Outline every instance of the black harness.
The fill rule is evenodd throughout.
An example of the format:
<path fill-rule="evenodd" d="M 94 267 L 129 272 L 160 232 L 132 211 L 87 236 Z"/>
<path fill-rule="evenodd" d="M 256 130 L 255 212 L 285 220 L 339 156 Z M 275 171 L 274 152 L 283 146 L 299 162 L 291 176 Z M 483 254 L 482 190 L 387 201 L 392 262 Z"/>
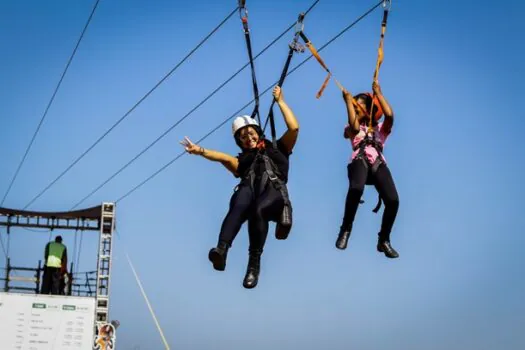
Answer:
<path fill-rule="evenodd" d="M 280 192 L 284 202 L 284 206 L 283 211 L 277 223 L 288 230 L 291 229 L 292 223 L 292 206 L 290 201 L 287 187 L 285 182 L 281 178 L 282 176 L 272 159 L 263 151 L 259 150 L 254 159 L 247 173 L 243 179 L 247 181 L 249 184 L 255 197 L 261 196 L 269 182 L 275 189 Z M 260 163 L 264 164 L 264 170 L 261 176 L 257 176 L 255 169 Z"/>
<path fill-rule="evenodd" d="M 360 159 L 364 164 L 367 170 L 371 170 L 372 174 L 376 173 L 380 165 L 384 163 L 382 153 L 383 155 L 383 148 L 381 144 L 375 139 L 375 130 L 371 137 L 367 132 L 365 138 L 356 146 L 359 150 L 356 159 Z M 374 163 L 370 163 L 367 157 L 366 158 L 365 150 L 367 146 L 372 146 L 377 151 L 378 155 Z M 377 213 L 380 209 L 382 204 L 382 200 L 380 194 L 378 194 L 378 202 L 376 206 L 373 210 L 374 213 Z M 367 176 L 366 185 L 373 185 L 373 177 Z M 362 200 L 361 203 L 365 203 Z"/>

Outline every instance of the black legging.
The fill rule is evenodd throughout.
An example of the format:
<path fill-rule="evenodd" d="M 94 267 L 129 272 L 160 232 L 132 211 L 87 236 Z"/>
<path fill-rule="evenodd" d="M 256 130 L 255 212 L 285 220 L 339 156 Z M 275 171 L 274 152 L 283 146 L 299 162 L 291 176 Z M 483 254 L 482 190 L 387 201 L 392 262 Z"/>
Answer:
<path fill-rule="evenodd" d="M 348 176 L 350 184 L 346 199 L 344 218 L 342 228 L 349 228 L 353 223 L 367 179 L 371 180 L 382 199 L 385 207 L 382 219 L 381 229 L 379 233 L 380 240 L 390 241 L 390 235 L 399 207 L 399 197 L 391 174 L 389 169 L 384 163 L 379 166 L 375 174 L 372 173 L 371 169 L 366 167 L 362 159 L 357 159 L 348 164 Z"/>
<path fill-rule="evenodd" d="M 269 226 L 269 221 L 277 221 L 284 207 L 284 201 L 280 193 L 269 182 L 261 196 L 254 198 L 250 185 L 245 183 L 241 183 L 236 191 L 233 195 L 230 201 L 230 208 L 222 224 L 220 233 L 219 240 L 227 243 L 231 246 L 243 223 L 248 219 L 248 228 L 250 245 L 249 252 L 262 252 L 268 234 Z"/>

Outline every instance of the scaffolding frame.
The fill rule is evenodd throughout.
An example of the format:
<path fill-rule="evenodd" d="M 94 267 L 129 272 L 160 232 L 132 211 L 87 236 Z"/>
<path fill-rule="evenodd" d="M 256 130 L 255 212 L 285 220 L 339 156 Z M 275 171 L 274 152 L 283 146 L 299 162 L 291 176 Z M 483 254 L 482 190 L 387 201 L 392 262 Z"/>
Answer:
<path fill-rule="evenodd" d="M 99 242 L 97 256 L 96 287 L 95 302 L 95 330 L 104 325 L 109 323 L 110 286 L 111 276 L 113 235 L 115 227 L 115 203 L 111 202 L 104 202 L 99 206 L 93 207 L 85 209 L 65 212 L 44 212 L 20 210 L 5 208 L 0 208 L 0 226 L 5 226 L 7 229 L 8 240 L 10 233 L 10 227 L 40 228 L 47 229 L 99 231 Z M 6 266 L 10 266 L 9 255 L 6 258 Z M 11 276 L 6 275 L 6 287 Z"/>

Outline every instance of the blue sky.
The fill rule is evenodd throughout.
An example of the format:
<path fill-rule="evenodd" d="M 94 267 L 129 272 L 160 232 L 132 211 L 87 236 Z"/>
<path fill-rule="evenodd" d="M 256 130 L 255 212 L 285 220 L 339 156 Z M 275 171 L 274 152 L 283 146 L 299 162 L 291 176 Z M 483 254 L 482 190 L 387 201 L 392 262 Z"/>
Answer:
<path fill-rule="evenodd" d="M 388 346 L 397 349 L 522 349 L 525 313 L 522 247 L 525 243 L 521 177 L 524 167 L 517 139 L 525 126 L 519 106 L 523 70 L 519 47 L 521 2 L 420 2 L 393 1 L 385 43 L 385 58 L 380 74 L 381 88 L 395 110 L 396 122 L 385 151 L 402 202 L 391 240 L 401 259 L 389 260 L 374 250 L 381 217 L 371 212 L 377 196 L 373 187 L 366 190 L 346 252 L 334 249 L 347 189 L 346 165 L 351 152 L 349 143 L 341 137 L 346 115 L 340 92 L 332 82 L 319 101 L 314 97 L 326 74 L 312 59 L 287 79 L 282 91 L 302 126 L 291 164 L 289 187 L 296 220 L 290 238 L 283 242 L 268 238 L 258 287 L 252 291 L 241 288 L 247 260 L 247 235 L 244 227 L 232 248 L 225 273 L 214 272 L 206 254 L 215 243 L 236 180 L 219 165 L 187 155 L 117 205 L 117 227 L 123 239 L 115 241 L 110 318 L 119 320 L 118 345 L 126 349 L 162 349 L 161 341 L 124 256 L 130 254 L 171 347 L 179 349 L 349 349 L 376 349 Z M 51 109 L 4 206 L 21 209 L 135 103 L 235 7 L 235 1 L 112 1 L 102 0 Z M 0 192 L 3 196 L 95 2 L 82 0 L 74 2 L 4 1 L 0 19 L 0 43 L 4 49 L 0 71 L 3 83 L 0 95 L 0 146 L 3 150 Z M 244 38 L 237 14 L 86 157 L 29 208 L 43 211 L 68 210 L 247 62 Z M 248 68 L 124 172 L 81 205 L 87 207 L 115 200 L 178 154 L 183 136 L 198 139 L 252 98 L 250 72 Z M 339 80 L 353 93 L 369 89 L 375 63 L 382 12 L 378 9 L 320 53 Z M 247 1 L 254 49 L 256 53 L 292 23 L 313 1 L 269 1 Z M 374 4 L 370 1 L 321 1 L 305 20 L 305 31 L 318 48 Z M 41 257 L 49 234 L 12 229 L 11 250 L 12 264 L 34 266 Z M 261 91 L 279 78 L 291 35 L 286 36 L 255 62 Z M 229 123 L 203 142 L 202 146 L 237 154 Z M 96 236 L 85 232 L 79 269 L 93 269 L 96 263 Z M 266 95 L 260 99 L 264 116 L 271 100 Z M 72 255 L 74 234 L 63 233 Z M 307 53 L 294 57 L 292 67 L 307 57 Z M 278 113 L 277 128 L 282 133 L 283 124 Z"/>

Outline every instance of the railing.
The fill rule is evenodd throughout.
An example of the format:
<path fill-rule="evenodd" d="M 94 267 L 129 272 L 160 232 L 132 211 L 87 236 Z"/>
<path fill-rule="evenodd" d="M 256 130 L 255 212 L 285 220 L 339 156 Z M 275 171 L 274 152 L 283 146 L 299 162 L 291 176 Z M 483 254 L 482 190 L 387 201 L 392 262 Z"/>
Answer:
<path fill-rule="evenodd" d="M 98 271 L 91 271 L 87 272 L 73 273 L 73 280 L 71 284 L 71 291 L 70 295 L 94 297 L 96 294 L 96 287 L 97 283 L 96 272 Z"/>
<path fill-rule="evenodd" d="M 26 292 L 33 292 L 38 295 L 40 289 L 39 287 L 41 280 L 41 273 L 43 270 L 40 259 L 37 268 L 33 268 L 21 267 L 12 266 L 8 257 L 7 262 L 5 277 L 0 279 L 4 282 L 4 288 L 3 288 L 5 292 L 13 291 Z M 32 276 L 24 276 L 12 275 L 12 272 L 18 272 L 32 272 L 35 274 Z M 16 285 L 12 285 L 12 282 L 21 282 L 27 284 L 24 286 Z M 35 283 L 33 287 L 28 287 L 27 285 Z"/>
<path fill-rule="evenodd" d="M 38 267 L 34 268 L 12 266 L 10 260 L 11 259 L 7 259 L 7 266 L 4 270 L 6 276 L 0 279 L 3 283 L 3 292 L 18 292 L 40 294 L 40 288 L 43 276 L 44 268 L 39 260 Z M 60 285 L 60 295 L 67 295 L 93 297 L 96 295 L 96 271 L 78 272 L 73 272 L 73 264 L 71 264 L 70 269 L 71 272 L 64 275 Z M 27 272 L 32 272 L 33 276 L 27 276 Z M 16 273 L 26 273 L 26 277 Z"/>

